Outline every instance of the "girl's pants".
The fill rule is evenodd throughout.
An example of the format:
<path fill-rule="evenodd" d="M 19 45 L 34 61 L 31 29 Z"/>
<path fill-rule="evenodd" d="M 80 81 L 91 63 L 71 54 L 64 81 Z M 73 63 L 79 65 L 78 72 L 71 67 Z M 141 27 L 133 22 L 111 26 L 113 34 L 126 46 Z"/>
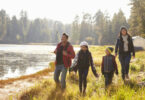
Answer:
<path fill-rule="evenodd" d="M 83 87 L 85 92 L 87 85 L 87 80 L 88 70 L 90 69 L 79 69 L 79 87 L 81 93 L 82 91 L 82 89 Z"/>

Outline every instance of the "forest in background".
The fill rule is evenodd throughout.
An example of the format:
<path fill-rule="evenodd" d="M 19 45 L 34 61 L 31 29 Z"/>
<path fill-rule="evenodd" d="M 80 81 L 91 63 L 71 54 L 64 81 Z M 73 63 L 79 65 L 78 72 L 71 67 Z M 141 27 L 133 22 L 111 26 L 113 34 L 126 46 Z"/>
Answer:
<path fill-rule="evenodd" d="M 11 19 L 9 16 L 6 12 L 5 10 L 1 10 L 0 13 L 0 43 L 9 44 L 13 44 L 34 43 L 55 43 L 59 42 L 61 34 L 65 32 L 69 34 L 71 43 L 74 44 L 79 44 L 80 42 L 81 41 L 86 41 L 90 43 L 88 44 L 103 45 L 109 45 L 114 44 L 119 33 L 120 29 L 121 26 L 125 26 L 129 29 L 129 33 L 133 36 L 137 36 L 136 35 L 140 36 L 145 37 L 145 0 L 131 0 L 129 5 L 131 5 L 131 14 L 129 19 L 126 19 L 126 18 L 121 8 L 111 19 L 107 12 L 101 12 L 103 11 L 99 10 L 94 14 L 96 15 L 92 15 L 88 13 L 83 13 L 82 17 L 76 15 L 73 22 L 69 24 L 63 24 L 62 22 L 49 19 L 42 19 L 38 18 L 33 20 L 30 20 L 27 15 L 27 12 L 23 11 L 19 12 L 21 17 L 19 19 L 15 16 L 14 15 Z"/>

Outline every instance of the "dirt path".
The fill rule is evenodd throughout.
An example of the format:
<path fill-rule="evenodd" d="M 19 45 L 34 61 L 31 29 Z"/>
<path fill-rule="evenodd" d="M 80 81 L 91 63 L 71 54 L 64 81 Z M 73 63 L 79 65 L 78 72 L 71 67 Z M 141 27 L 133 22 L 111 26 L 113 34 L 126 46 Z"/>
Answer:
<path fill-rule="evenodd" d="M 29 78 L 21 80 L 18 80 L 4 86 L 0 88 L 0 100 L 8 100 L 12 97 L 13 97 L 15 98 L 11 100 L 18 100 L 16 98 L 18 93 L 19 93 L 24 90 L 25 90 L 30 87 L 34 85 L 36 83 L 44 79 L 47 79 L 52 78 L 53 73 L 49 73 L 48 75 L 36 77 L 34 78 Z"/>

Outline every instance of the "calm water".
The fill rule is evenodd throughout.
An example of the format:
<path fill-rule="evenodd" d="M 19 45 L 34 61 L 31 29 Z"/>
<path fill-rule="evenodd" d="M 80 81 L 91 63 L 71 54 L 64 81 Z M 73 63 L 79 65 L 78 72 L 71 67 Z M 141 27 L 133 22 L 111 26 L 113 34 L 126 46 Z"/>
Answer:
<path fill-rule="evenodd" d="M 42 45 L 0 45 L 0 79 L 5 79 L 15 77 L 19 77 L 19 76 L 31 74 L 39 71 L 48 67 L 49 63 L 50 62 L 55 60 L 55 56 L 52 52 L 54 51 L 55 47 L 56 46 Z M 76 51 L 79 48 L 75 48 Z"/>

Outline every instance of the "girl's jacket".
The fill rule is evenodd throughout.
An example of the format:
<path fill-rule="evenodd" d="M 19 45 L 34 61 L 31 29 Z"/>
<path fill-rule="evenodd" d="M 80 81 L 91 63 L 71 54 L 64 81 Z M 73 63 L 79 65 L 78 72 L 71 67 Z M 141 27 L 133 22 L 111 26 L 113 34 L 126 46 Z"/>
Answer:
<path fill-rule="evenodd" d="M 84 52 L 81 50 L 80 50 L 75 57 L 71 67 L 70 70 L 71 71 L 75 71 L 76 73 L 78 69 L 79 70 L 88 69 L 89 71 L 89 66 L 91 66 L 92 71 L 95 76 L 97 77 L 98 75 L 96 72 L 96 70 L 94 66 L 93 58 L 92 57 L 91 52 L 88 51 Z"/>

